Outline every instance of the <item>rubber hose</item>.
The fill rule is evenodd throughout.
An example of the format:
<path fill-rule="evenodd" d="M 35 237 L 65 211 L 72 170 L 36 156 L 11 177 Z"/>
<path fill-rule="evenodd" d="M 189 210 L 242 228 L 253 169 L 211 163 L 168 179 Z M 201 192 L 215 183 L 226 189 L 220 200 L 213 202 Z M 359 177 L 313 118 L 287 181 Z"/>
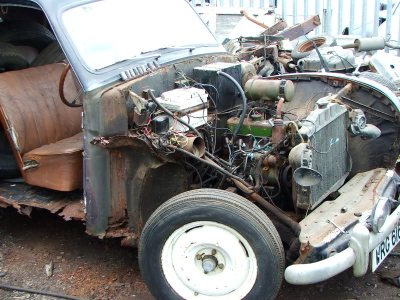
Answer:
<path fill-rule="evenodd" d="M 237 80 L 230 75 L 222 71 L 218 71 L 217 74 L 224 77 L 228 79 L 235 85 L 239 92 L 242 99 L 243 107 L 238 124 L 235 129 L 234 133 L 233 134 L 233 141 L 234 141 L 243 124 L 246 115 L 247 103 L 247 99 L 243 90 L 241 86 L 237 81 Z"/>

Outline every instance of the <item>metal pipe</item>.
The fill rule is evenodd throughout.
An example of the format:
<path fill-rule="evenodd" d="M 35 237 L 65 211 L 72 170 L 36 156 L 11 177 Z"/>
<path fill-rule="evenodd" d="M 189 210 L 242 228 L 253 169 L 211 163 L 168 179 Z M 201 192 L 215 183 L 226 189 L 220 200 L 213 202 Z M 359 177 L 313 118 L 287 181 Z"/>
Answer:
<path fill-rule="evenodd" d="M 279 119 L 283 118 L 282 117 L 282 109 L 285 99 L 283 97 L 279 97 L 279 100 L 277 104 L 276 114 L 276 118 Z"/>
<path fill-rule="evenodd" d="M 187 137 L 187 141 L 186 142 L 181 148 L 199 157 L 203 157 L 206 151 L 206 149 L 204 139 L 198 136 L 194 136 L 192 137 Z"/>

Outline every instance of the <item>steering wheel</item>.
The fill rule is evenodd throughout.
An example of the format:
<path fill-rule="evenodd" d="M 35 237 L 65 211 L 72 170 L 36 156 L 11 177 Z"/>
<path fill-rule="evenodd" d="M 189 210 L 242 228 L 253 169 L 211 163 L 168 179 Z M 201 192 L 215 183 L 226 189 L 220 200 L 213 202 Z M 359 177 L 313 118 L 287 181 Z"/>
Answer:
<path fill-rule="evenodd" d="M 68 74 L 71 69 L 71 64 L 67 63 L 60 77 L 59 86 L 59 95 L 62 102 L 66 105 L 70 107 L 79 107 L 83 106 L 83 103 L 79 102 L 78 101 L 83 93 L 83 91 L 79 84 L 74 79 L 74 83 L 78 90 L 78 92 L 74 99 L 70 100 L 67 100 L 65 96 L 64 89 L 65 82 Z"/>

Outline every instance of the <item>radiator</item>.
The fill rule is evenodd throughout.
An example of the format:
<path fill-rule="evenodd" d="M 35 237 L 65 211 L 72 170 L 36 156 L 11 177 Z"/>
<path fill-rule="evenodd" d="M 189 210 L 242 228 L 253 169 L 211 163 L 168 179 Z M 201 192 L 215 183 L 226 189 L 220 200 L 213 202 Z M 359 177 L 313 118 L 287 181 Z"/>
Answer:
<path fill-rule="evenodd" d="M 348 112 L 345 106 L 334 103 L 329 103 L 325 98 L 318 100 L 316 108 L 302 122 L 302 126 L 299 133 L 304 136 L 308 136 L 310 148 L 312 152 L 312 169 L 318 171 L 322 176 L 321 182 L 311 187 L 306 187 L 295 184 L 297 200 L 297 207 L 305 210 L 314 208 L 330 194 L 338 190 L 343 184 L 351 169 L 351 159 L 348 151 L 347 134 L 347 130 L 349 123 Z"/>

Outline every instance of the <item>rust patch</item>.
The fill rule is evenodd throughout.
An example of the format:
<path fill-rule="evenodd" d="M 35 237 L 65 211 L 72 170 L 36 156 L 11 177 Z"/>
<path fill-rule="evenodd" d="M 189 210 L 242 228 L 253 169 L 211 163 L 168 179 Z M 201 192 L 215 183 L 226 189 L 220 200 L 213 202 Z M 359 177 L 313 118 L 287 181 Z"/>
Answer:
<path fill-rule="evenodd" d="M 308 257 L 313 251 L 314 248 L 311 246 L 310 246 L 309 242 L 305 243 L 302 243 L 300 247 L 299 256 L 295 262 L 293 263 L 296 264 L 301 264 L 307 261 Z"/>
<path fill-rule="evenodd" d="M 361 220 L 364 213 L 368 213 L 373 207 L 375 203 L 377 190 L 381 187 L 385 177 L 386 169 L 378 169 L 364 173 L 360 173 L 354 177 L 344 186 L 339 191 L 341 195 L 333 201 L 326 201 L 320 205 L 317 209 L 300 222 L 301 228 L 300 241 L 303 245 L 309 243 L 310 247 L 316 248 L 333 240 L 341 233 L 340 229 L 345 230 Z M 338 224 L 339 230 L 333 223 Z M 346 210 L 342 209 L 346 206 Z"/>
<path fill-rule="evenodd" d="M 80 201 L 76 201 L 70 204 L 69 204 L 62 209 L 62 210 L 58 215 L 62 217 L 67 221 L 72 220 L 85 220 L 85 216 L 84 207 L 83 203 Z"/>
<path fill-rule="evenodd" d="M 138 235 L 135 234 L 130 231 L 126 223 L 125 223 L 123 224 L 122 224 L 118 227 L 109 229 L 103 237 L 106 238 L 121 238 L 121 246 L 130 247 L 137 247 L 138 243 Z"/>
<path fill-rule="evenodd" d="M 16 184 L 0 183 L 0 207 L 5 208 L 10 206 L 16 209 L 21 214 L 28 216 L 30 216 L 33 208 L 38 208 L 47 210 L 54 214 L 58 214 L 66 220 L 76 219 L 77 220 L 85 220 L 85 216 L 84 212 L 82 194 L 81 192 L 74 192 L 70 193 L 64 192 L 58 192 L 30 186 L 26 184 Z"/>

